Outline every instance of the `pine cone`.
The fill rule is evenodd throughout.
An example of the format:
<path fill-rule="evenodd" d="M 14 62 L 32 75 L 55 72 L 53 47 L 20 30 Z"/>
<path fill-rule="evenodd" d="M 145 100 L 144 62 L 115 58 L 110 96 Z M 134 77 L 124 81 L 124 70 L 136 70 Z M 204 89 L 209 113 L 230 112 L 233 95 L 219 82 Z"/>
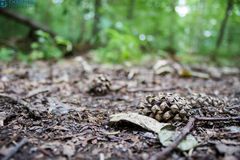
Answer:
<path fill-rule="evenodd" d="M 186 121 L 189 118 L 190 114 L 189 109 L 190 111 L 191 107 L 188 103 L 187 99 L 183 98 L 176 94 L 168 93 L 161 93 L 157 96 L 151 95 L 152 96 L 147 96 L 145 100 L 140 103 L 140 114 L 143 114 L 151 117 L 154 118 L 159 121 L 166 122 L 182 121 Z"/>
<path fill-rule="evenodd" d="M 201 93 L 202 94 L 198 94 L 195 93 L 188 96 L 187 97 L 188 101 L 189 99 L 189 104 L 192 106 L 193 110 L 192 109 L 192 114 L 202 116 L 215 116 L 220 114 L 224 112 L 224 109 L 227 105 L 227 103 L 223 100 L 219 98 L 211 96 Z"/>
<path fill-rule="evenodd" d="M 100 96 L 102 95 L 106 95 L 110 90 L 111 84 L 110 80 L 105 76 L 103 75 L 99 75 L 95 77 L 94 77 L 89 87 L 89 91 L 87 91 L 91 94 Z"/>

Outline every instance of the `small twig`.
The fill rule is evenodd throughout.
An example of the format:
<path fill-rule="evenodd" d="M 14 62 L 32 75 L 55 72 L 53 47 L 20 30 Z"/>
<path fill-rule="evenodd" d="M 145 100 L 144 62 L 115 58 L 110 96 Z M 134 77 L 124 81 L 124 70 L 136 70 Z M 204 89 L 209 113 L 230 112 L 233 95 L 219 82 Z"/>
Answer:
<path fill-rule="evenodd" d="M 42 148 L 38 148 L 39 151 L 46 155 L 50 157 L 52 157 L 52 154 L 48 151 Z"/>
<path fill-rule="evenodd" d="M 184 89 L 186 88 L 182 88 L 177 86 L 177 87 L 163 88 L 144 88 L 130 89 L 126 90 L 129 92 L 154 92 L 167 91 L 180 89 Z"/>
<path fill-rule="evenodd" d="M 52 139 L 57 140 L 61 139 L 59 140 L 69 139 L 75 137 L 82 136 L 88 133 L 84 133 L 82 132 L 88 129 L 95 130 L 90 126 L 95 126 L 100 127 L 97 125 L 93 124 L 89 124 L 84 126 L 78 131 L 80 133 L 77 134 L 67 135 L 55 137 Z"/>
<path fill-rule="evenodd" d="M 24 99 L 28 99 L 38 95 L 39 94 L 48 93 L 49 91 L 49 89 L 39 89 L 41 90 L 37 89 L 39 90 L 34 90 L 34 91 L 29 93 L 28 95 L 24 97 Z"/>
<path fill-rule="evenodd" d="M 238 117 L 195 117 L 197 121 L 225 121 L 236 120 L 240 121 L 240 116 L 236 116 Z"/>
<path fill-rule="evenodd" d="M 167 156 L 176 148 L 177 148 L 178 144 L 182 141 L 191 130 L 194 127 L 195 121 L 225 121 L 236 120 L 240 121 L 240 116 L 236 117 L 198 117 L 190 118 L 190 119 L 187 124 L 183 129 L 180 135 L 175 139 L 173 143 L 168 146 L 168 147 L 161 152 L 156 154 L 157 155 L 152 156 L 150 160 L 157 160 L 166 159 Z"/>
<path fill-rule="evenodd" d="M 9 99 L 4 101 L 6 102 L 6 101 L 13 104 L 17 104 L 20 105 L 25 108 L 28 112 L 32 112 L 31 110 L 32 106 L 31 103 L 26 102 L 26 101 L 21 98 L 17 96 L 10 95 L 4 94 L 0 94 L 0 100 L 1 98 L 5 99 Z"/>
<path fill-rule="evenodd" d="M 14 157 L 15 152 L 16 154 L 20 148 L 25 145 L 28 141 L 26 138 L 23 138 L 19 143 L 15 145 L 15 147 L 11 150 L 9 152 L 2 160 L 9 160 L 13 155 Z"/>
<path fill-rule="evenodd" d="M 20 103 L 19 100 L 19 98 L 15 96 L 5 94 L 1 93 L 3 94 L 0 94 L 0 100 L 1 98 L 8 99 L 10 101 L 12 101 L 14 103 Z"/>
<path fill-rule="evenodd" d="M 54 140 L 61 140 L 70 139 L 74 137 L 76 138 L 76 137 L 84 135 L 81 133 L 80 134 L 76 134 L 61 136 L 53 137 Z"/>
<path fill-rule="evenodd" d="M 28 109 L 32 108 L 31 107 L 30 104 L 25 101 L 19 97 L 17 96 L 4 94 L 0 94 L 0 100 L 2 98 L 7 99 L 9 99 L 4 102 L 6 102 L 7 101 L 14 104 L 18 104 L 23 106 L 27 108 Z"/>
<path fill-rule="evenodd" d="M 166 158 L 178 145 L 187 135 L 191 130 L 194 126 L 195 120 L 197 119 L 193 118 L 190 118 L 190 119 L 186 126 L 182 129 L 181 133 L 177 136 L 173 143 L 171 144 L 165 149 L 161 152 L 158 153 L 150 158 L 150 160 L 155 160 L 166 159 Z"/>
<path fill-rule="evenodd" d="M 25 106 L 26 104 L 27 103 L 18 96 L 13 95 L 1 94 L 0 94 L 0 98 L 4 98 L 9 100 L 7 101 L 12 101 L 14 103 L 19 104 Z"/>
<path fill-rule="evenodd" d="M 131 99 L 125 98 L 121 96 L 115 95 L 117 96 L 101 96 L 93 97 L 93 99 L 98 100 L 103 100 L 101 99 L 107 100 L 105 99 L 109 100 L 120 101 L 133 102 L 130 100 Z"/>

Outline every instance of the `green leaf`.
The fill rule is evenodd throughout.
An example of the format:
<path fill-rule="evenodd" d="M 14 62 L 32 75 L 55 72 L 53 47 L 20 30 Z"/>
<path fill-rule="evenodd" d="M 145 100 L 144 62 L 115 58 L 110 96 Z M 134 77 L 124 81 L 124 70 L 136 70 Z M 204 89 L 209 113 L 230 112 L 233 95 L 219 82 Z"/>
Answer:
<path fill-rule="evenodd" d="M 37 30 L 36 33 L 36 35 L 43 38 L 48 39 L 50 38 L 50 35 L 48 33 L 41 30 Z"/>
<path fill-rule="evenodd" d="M 39 48 L 39 43 L 35 42 L 33 42 L 32 44 L 31 42 L 31 47 L 32 49 L 36 49 Z"/>
<path fill-rule="evenodd" d="M 163 127 L 158 134 L 159 138 L 160 141 L 162 145 L 167 146 L 169 146 L 180 133 L 179 131 L 175 131 L 175 129 L 173 129 L 173 127 L 166 126 L 168 127 Z M 197 146 L 198 144 L 198 143 L 194 136 L 190 134 L 185 138 L 185 139 L 181 141 L 177 148 L 178 148 L 183 151 L 186 151 L 191 149 Z"/>
<path fill-rule="evenodd" d="M 0 60 L 3 61 L 7 61 L 8 62 L 12 60 L 14 56 L 14 50 L 7 48 L 1 48 L 0 51 Z"/>
<path fill-rule="evenodd" d="M 190 134 L 188 135 L 187 136 L 183 141 L 182 139 L 182 141 L 178 146 L 178 148 L 182 150 L 182 151 L 186 151 L 191 149 L 197 146 L 198 144 L 198 143 L 194 136 Z"/>
<path fill-rule="evenodd" d="M 72 43 L 68 40 L 62 37 L 58 36 L 55 37 L 56 44 L 61 45 L 66 47 L 66 51 L 69 51 L 67 52 L 72 51 Z"/>
<path fill-rule="evenodd" d="M 34 50 L 33 50 L 30 55 L 30 59 L 32 60 L 36 60 L 44 58 L 44 53 L 42 51 Z"/>
<path fill-rule="evenodd" d="M 164 127 L 165 128 L 162 128 L 158 134 L 159 138 L 160 141 L 162 145 L 166 146 L 170 145 L 173 141 L 173 139 L 175 132 L 168 128 L 168 129 Z"/>

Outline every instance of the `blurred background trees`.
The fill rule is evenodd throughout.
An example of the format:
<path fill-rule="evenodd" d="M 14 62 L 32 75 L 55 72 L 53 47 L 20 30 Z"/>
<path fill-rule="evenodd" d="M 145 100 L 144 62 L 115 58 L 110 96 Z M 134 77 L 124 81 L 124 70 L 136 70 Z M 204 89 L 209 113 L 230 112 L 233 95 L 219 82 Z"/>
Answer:
<path fill-rule="evenodd" d="M 4 9 L 0 9 L 0 59 L 8 60 L 14 59 L 29 60 L 56 58 L 60 58 L 67 55 L 89 53 L 96 60 L 102 62 L 120 63 L 127 61 L 139 61 L 145 57 L 158 56 L 166 56 L 173 57 L 177 54 L 180 59 L 187 62 L 192 62 L 195 58 L 204 57 L 202 58 L 217 60 L 224 63 L 231 64 L 233 60 L 239 60 L 240 50 L 239 42 L 240 40 L 240 0 L 163 0 L 165 1 L 157 0 L 55 0 L 43 1 L 37 0 L 34 5 L 27 7 L 14 7 Z M 40 27 L 35 27 L 17 20 L 13 18 L 14 14 L 25 18 L 30 22 Z M 13 12 L 13 17 L 6 16 L 5 11 Z M 39 31 L 41 29 L 46 32 Z"/>

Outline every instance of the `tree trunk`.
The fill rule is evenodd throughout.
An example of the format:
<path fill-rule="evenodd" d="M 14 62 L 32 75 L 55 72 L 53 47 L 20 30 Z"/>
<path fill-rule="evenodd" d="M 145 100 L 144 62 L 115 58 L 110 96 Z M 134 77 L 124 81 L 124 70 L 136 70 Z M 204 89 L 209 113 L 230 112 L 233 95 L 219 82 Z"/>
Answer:
<path fill-rule="evenodd" d="M 101 0 L 95 0 L 95 4 L 94 8 L 95 6 L 94 15 L 93 28 L 92 33 L 92 37 L 93 35 L 96 39 L 96 41 L 97 41 L 99 34 L 100 29 L 99 28 L 100 16 L 101 16 L 100 14 Z"/>
<path fill-rule="evenodd" d="M 84 8 L 83 10 L 83 14 L 82 19 L 80 23 L 80 28 L 81 28 L 79 36 L 77 42 L 80 43 L 82 42 L 84 38 L 84 34 L 86 31 L 86 21 L 84 17 L 86 13 L 87 15 L 88 9 Z"/>
<path fill-rule="evenodd" d="M 130 0 L 129 3 L 128 12 L 126 13 L 128 13 L 127 17 L 128 19 L 132 19 L 133 18 L 135 5 L 136 0 Z"/>
<path fill-rule="evenodd" d="M 175 48 L 175 26 L 173 25 L 168 26 L 170 27 L 169 30 L 170 28 L 169 42 L 169 46 L 173 48 Z M 171 22 L 169 23 L 176 22 L 176 18 L 177 16 L 175 9 L 176 4 L 175 0 L 172 0 L 170 3 L 171 12 L 170 19 Z"/>
<path fill-rule="evenodd" d="M 176 22 L 177 14 L 175 10 L 176 2 L 175 0 L 171 0 L 170 4 L 171 12 L 168 14 L 170 14 L 169 29 L 168 41 L 168 45 L 165 49 L 165 50 L 168 54 L 169 58 L 170 58 L 175 61 L 178 61 L 178 58 L 176 56 L 176 51 L 177 53 L 176 49 L 175 34 L 176 30 L 175 26 L 170 23 L 175 22 Z"/>
<path fill-rule="evenodd" d="M 206 0 L 200 0 L 197 4 L 197 10 L 199 13 L 199 17 L 198 15 L 196 19 L 196 23 L 194 27 L 195 28 L 194 31 L 196 40 L 194 40 L 194 47 L 195 49 L 193 50 L 199 52 L 200 51 L 203 44 L 203 42 L 205 38 L 204 36 L 203 38 L 203 32 L 205 28 L 204 26 L 205 20 L 204 16 L 206 7 Z"/>
<path fill-rule="evenodd" d="M 224 35 L 226 28 L 227 23 L 230 15 L 231 15 L 234 3 L 234 1 L 232 0 L 228 0 L 227 7 L 226 7 L 224 19 L 222 21 L 218 36 L 216 43 L 216 50 L 218 50 L 222 43 Z"/>

